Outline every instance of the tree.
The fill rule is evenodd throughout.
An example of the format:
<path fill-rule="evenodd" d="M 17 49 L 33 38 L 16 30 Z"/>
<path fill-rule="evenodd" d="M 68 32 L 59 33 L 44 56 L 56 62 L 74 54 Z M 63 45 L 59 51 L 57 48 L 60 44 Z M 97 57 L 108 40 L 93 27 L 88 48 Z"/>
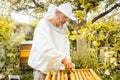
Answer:
<path fill-rule="evenodd" d="M 69 2 L 73 5 L 74 9 L 74 11 L 80 11 L 85 12 L 83 13 L 87 15 L 87 13 L 89 13 L 91 11 L 96 11 L 98 10 L 98 6 L 102 3 L 100 2 L 105 2 L 106 4 L 106 8 L 112 5 L 112 4 L 115 4 L 115 6 L 114 8 L 118 7 L 120 2 L 119 1 L 120 0 L 106 0 L 108 1 L 104 0 L 93 0 L 95 1 L 91 0 L 57 0 L 59 1 L 55 0 L 47 0 L 43 1 L 37 0 L 1 0 L 1 2 L 5 4 L 2 4 L 7 7 L 11 13 L 12 10 L 17 11 L 21 11 L 28 12 L 26 13 L 36 18 L 38 18 L 42 17 L 42 14 L 39 13 L 44 13 L 47 9 L 48 5 L 52 3 L 53 4 L 60 5 L 60 4 L 65 2 Z M 115 3 L 118 1 L 119 2 L 119 3 L 117 3 L 116 5 Z M 109 13 L 107 12 L 105 11 L 105 13 Z M 95 19 L 93 21 L 97 19 L 95 17 Z M 31 11 L 31 12 L 28 11 L 32 10 Z M 9 2 L 9 6 L 8 4 Z"/>

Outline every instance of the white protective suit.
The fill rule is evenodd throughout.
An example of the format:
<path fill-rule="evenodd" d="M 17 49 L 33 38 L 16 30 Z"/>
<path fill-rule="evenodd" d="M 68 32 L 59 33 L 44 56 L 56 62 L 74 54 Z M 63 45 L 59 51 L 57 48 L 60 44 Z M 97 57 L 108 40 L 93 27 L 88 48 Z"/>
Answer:
<path fill-rule="evenodd" d="M 70 58 L 70 46 L 68 38 L 68 36 L 64 33 L 68 30 L 66 26 L 65 26 L 61 29 L 58 28 L 53 25 L 52 25 L 50 21 L 46 19 L 42 19 L 39 23 L 35 30 L 34 35 L 32 47 L 28 62 L 28 65 L 32 67 L 32 68 L 36 70 L 40 70 L 41 72 L 46 74 L 48 70 L 60 70 L 65 68 L 64 65 L 63 63 L 62 65 L 62 61 L 66 56 L 69 60 Z"/>

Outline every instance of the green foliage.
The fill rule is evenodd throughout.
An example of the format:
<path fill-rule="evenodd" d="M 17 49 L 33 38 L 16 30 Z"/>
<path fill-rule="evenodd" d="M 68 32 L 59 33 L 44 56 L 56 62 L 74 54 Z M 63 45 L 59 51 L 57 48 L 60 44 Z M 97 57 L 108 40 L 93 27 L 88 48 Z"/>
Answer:
<path fill-rule="evenodd" d="M 87 69 L 90 68 L 95 69 L 95 70 L 99 68 L 100 64 L 99 63 L 98 65 L 99 61 L 97 54 L 93 51 L 89 51 L 88 53 L 81 54 L 75 53 L 71 55 L 72 57 L 73 62 L 76 64 L 76 68 L 80 69 L 78 68 L 85 69 L 83 68 Z"/>
<path fill-rule="evenodd" d="M 86 12 L 82 10 L 76 10 L 75 13 L 76 18 L 77 17 L 79 22 L 83 22 L 81 21 L 85 20 L 86 16 Z"/>
<path fill-rule="evenodd" d="M 74 40 L 79 40 L 85 37 L 86 37 L 89 44 L 87 45 L 90 47 L 95 47 L 93 48 L 98 47 L 102 47 L 106 46 L 109 47 L 113 47 L 115 51 L 116 51 L 120 50 L 119 46 L 120 44 L 120 27 L 118 23 L 116 23 L 118 22 L 114 20 L 110 20 L 106 22 L 101 22 L 93 24 L 92 25 L 89 21 L 87 24 L 87 27 L 82 27 L 82 28 L 78 30 L 74 30 L 68 33 L 67 31 L 67 34 L 69 34 L 69 39 Z"/>
<path fill-rule="evenodd" d="M 12 23 L 12 21 L 7 17 L 0 16 L 2 18 L 0 22 L 0 36 L 1 34 L 0 41 L 1 46 L 0 44 L 0 50 L 2 50 L 0 53 L 4 55 L 1 55 L 0 58 L 0 63 L 1 67 L 0 68 L 0 72 L 1 72 L 7 75 L 8 74 L 12 73 L 13 72 L 15 71 L 13 70 L 19 67 L 19 53 L 18 49 L 19 51 L 18 47 L 20 43 L 20 42 L 23 38 L 22 37 L 18 37 L 19 39 L 19 41 L 16 41 L 17 38 L 13 40 L 12 38 L 14 26 Z"/>
<path fill-rule="evenodd" d="M 5 18 L 2 18 L 2 16 L 0 16 L 1 20 L 0 21 L 0 42 L 5 42 L 10 39 L 12 38 L 10 37 L 13 33 L 12 29 L 13 25 L 8 23 L 9 22 L 9 18 L 6 22 Z"/>
<path fill-rule="evenodd" d="M 10 75 L 19 75 L 21 80 L 33 80 L 32 70 L 21 70 L 19 64 L 20 66 L 20 58 L 19 55 L 20 57 L 19 53 L 20 55 L 19 49 L 21 42 L 25 40 L 31 40 L 33 37 L 33 32 L 36 25 L 37 21 L 34 22 L 29 25 L 23 25 L 16 23 L 15 23 L 7 16 L 8 17 L 0 16 L 1 20 L 0 21 L 0 73 L 5 75 L 7 80 L 9 74 Z"/>
<path fill-rule="evenodd" d="M 27 70 L 21 70 L 20 76 L 20 80 L 33 80 L 33 70 L 29 70 L 25 69 Z"/>
<path fill-rule="evenodd" d="M 19 65 L 20 63 L 20 59 L 19 55 L 20 57 L 19 53 L 20 55 L 19 49 L 21 42 L 25 40 L 31 40 L 33 37 L 33 31 L 35 27 L 37 22 L 34 22 L 29 25 L 23 25 L 16 23 L 15 23 L 7 16 L 8 17 L 0 16 L 1 20 L 0 21 L 0 73 L 4 74 L 6 77 L 7 79 L 8 75 L 12 74 L 10 75 L 20 75 L 21 80 L 25 80 L 25 79 L 29 80 L 33 80 L 32 71 L 33 70 L 29 71 L 29 70 L 25 72 L 23 71 L 25 70 L 21 70 Z M 29 26 L 31 27 L 28 27 Z"/>
<path fill-rule="evenodd" d="M 118 25 L 117 24 L 115 21 L 112 20 L 105 23 L 101 22 L 100 23 L 92 24 L 88 25 L 88 29 L 90 30 L 90 34 L 87 36 L 91 36 L 87 38 L 89 39 L 88 40 L 92 42 L 93 42 L 92 45 L 93 46 L 104 47 L 102 46 L 114 47 L 114 50 L 120 50 L 118 46 L 118 49 L 116 46 L 120 45 L 120 35 L 119 37 L 120 31 L 119 33 L 120 29 L 120 26 Z M 94 45 L 94 41 L 98 42 L 96 43 L 100 45 Z"/>

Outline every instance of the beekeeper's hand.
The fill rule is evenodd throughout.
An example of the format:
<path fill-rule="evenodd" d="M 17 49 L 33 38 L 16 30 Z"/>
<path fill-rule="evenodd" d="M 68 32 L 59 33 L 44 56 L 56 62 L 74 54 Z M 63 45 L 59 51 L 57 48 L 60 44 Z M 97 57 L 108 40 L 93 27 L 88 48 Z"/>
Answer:
<path fill-rule="evenodd" d="M 64 58 L 62 62 L 65 66 L 66 68 L 71 69 L 75 68 L 75 64 L 70 60 L 66 58 Z"/>

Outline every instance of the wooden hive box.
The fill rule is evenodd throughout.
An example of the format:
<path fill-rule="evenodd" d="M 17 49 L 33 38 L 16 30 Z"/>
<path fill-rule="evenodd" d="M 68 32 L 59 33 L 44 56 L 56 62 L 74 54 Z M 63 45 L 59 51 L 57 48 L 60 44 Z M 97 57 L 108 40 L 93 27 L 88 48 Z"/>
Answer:
<path fill-rule="evenodd" d="M 101 78 L 91 69 L 76 69 L 74 72 L 69 70 L 65 70 L 53 71 L 48 71 L 47 75 L 45 79 L 46 80 L 101 80 Z"/>
<path fill-rule="evenodd" d="M 27 62 L 28 62 L 28 58 L 31 50 L 32 45 L 32 41 L 24 41 L 26 42 L 22 42 L 20 46 L 20 67 L 25 68 L 23 67 L 28 67 Z"/>

